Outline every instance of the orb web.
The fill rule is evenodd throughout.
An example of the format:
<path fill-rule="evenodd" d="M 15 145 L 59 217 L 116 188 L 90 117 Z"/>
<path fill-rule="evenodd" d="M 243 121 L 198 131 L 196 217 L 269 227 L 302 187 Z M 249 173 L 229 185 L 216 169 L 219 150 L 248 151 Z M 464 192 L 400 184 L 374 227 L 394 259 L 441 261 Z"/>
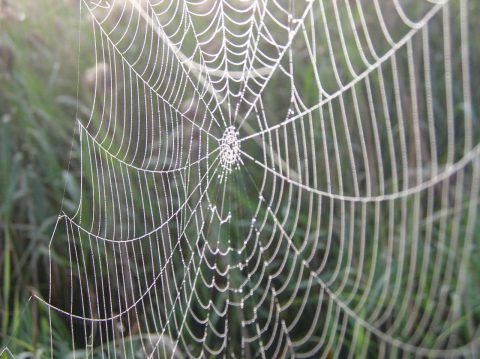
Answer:
<path fill-rule="evenodd" d="M 90 116 L 77 119 L 80 149 L 77 162 L 82 171 L 82 191 L 76 212 L 60 214 L 51 245 L 65 250 L 51 255 L 50 296 L 44 303 L 48 306 L 52 333 L 58 320 L 66 322 L 70 330 L 70 346 L 74 353 L 95 357 L 243 357 L 280 358 L 429 356 L 434 357 L 476 357 L 479 350 L 479 280 L 475 269 L 479 239 L 478 202 L 480 135 L 477 122 L 479 78 L 473 70 L 478 64 L 477 31 L 480 7 L 474 0 L 438 1 L 220 0 L 119 0 L 104 2 L 81 0 L 81 19 L 90 23 L 94 48 L 91 59 L 98 64 Z M 60 278 L 54 262 L 61 254 L 70 269 L 66 278 Z M 60 296 L 54 286 L 64 280 L 69 296 Z M 52 358 L 58 356 L 58 339 L 52 334 Z"/>

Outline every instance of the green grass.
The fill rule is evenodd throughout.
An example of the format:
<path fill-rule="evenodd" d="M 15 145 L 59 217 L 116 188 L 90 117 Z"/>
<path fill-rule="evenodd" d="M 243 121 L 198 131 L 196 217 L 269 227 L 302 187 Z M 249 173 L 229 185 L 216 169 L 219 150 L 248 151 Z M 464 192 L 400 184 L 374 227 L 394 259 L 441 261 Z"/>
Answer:
<path fill-rule="evenodd" d="M 7 345 L 14 354 L 24 353 L 47 352 L 49 347 L 48 320 L 46 309 L 29 299 L 34 292 L 43 297 L 48 296 L 48 246 L 54 225 L 63 201 L 66 208 L 73 205 L 78 188 L 78 180 L 74 180 L 74 176 L 78 176 L 78 169 L 72 168 L 67 172 L 70 153 L 75 157 L 75 152 L 70 150 L 78 147 L 78 141 L 72 139 L 76 109 L 77 65 L 78 29 L 77 10 L 65 2 L 38 1 L 14 3 L 12 8 L 15 14 L 27 14 L 24 21 L 17 20 L 14 16 L 1 21 L 0 45 L 13 54 L 13 67 L 0 73 L 0 253 L 0 276 L 2 284 L 0 299 L 0 317 L 1 327 L 0 347 Z M 72 42 L 74 46 L 68 48 L 49 33 L 64 33 L 64 41 Z M 81 66 L 89 65 L 86 60 Z"/>

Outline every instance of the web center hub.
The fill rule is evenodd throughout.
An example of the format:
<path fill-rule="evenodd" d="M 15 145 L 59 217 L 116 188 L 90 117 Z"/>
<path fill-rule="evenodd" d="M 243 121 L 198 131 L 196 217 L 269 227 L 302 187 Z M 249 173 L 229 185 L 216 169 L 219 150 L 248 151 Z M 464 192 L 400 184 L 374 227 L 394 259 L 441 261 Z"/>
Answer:
<path fill-rule="evenodd" d="M 242 162 L 240 156 L 240 148 L 239 133 L 234 126 L 229 126 L 225 131 L 220 141 L 220 163 L 224 170 L 229 173 L 234 169 L 239 167 Z"/>

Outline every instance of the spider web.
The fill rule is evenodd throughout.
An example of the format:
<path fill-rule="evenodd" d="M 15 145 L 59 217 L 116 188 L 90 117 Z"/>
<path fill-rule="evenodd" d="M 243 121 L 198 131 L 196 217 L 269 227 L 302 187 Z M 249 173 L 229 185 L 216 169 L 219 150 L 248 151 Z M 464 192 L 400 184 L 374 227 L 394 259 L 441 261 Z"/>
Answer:
<path fill-rule="evenodd" d="M 81 153 L 75 158 L 82 170 L 82 192 L 76 213 L 61 213 L 51 242 L 62 242 L 69 273 L 62 279 L 51 259 L 51 286 L 48 302 L 51 329 L 57 316 L 68 322 L 74 355 L 93 357 L 244 357 L 283 358 L 419 356 L 452 357 L 479 355 L 479 276 L 474 273 L 478 252 L 479 132 L 476 114 L 478 80 L 472 72 L 480 6 L 466 0 L 450 1 L 207 0 L 199 1 L 143 0 L 81 1 L 81 15 L 90 19 L 95 45 L 95 91 L 90 117 L 77 120 Z M 59 298 L 54 285 L 62 280 L 68 282 L 69 297 Z M 56 350 L 56 339 L 52 333 L 52 357 Z"/>

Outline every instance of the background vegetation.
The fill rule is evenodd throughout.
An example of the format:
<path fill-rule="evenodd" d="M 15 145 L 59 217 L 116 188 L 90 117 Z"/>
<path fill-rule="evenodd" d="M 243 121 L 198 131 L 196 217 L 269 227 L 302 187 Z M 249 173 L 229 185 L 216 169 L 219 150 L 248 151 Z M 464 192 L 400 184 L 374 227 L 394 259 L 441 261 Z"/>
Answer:
<path fill-rule="evenodd" d="M 46 309 L 29 299 L 34 292 L 45 298 L 48 294 L 48 248 L 53 228 L 64 196 L 64 206 L 76 205 L 69 200 L 79 196 L 79 168 L 72 168 L 68 171 L 70 154 L 78 150 L 78 140 L 73 134 L 77 108 L 77 99 L 78 69 L 82 72 L 91 64 L 92 59 L 78 54 L 79 25 L 78 12 L 75 1 L 2 1 L 0 5 L 0 270 L 1 293 L 0 298 L 0 347 L 7 345 L 20 358 L 22 352 L 35 356 L 44 353 L 50 342 Z"/>

